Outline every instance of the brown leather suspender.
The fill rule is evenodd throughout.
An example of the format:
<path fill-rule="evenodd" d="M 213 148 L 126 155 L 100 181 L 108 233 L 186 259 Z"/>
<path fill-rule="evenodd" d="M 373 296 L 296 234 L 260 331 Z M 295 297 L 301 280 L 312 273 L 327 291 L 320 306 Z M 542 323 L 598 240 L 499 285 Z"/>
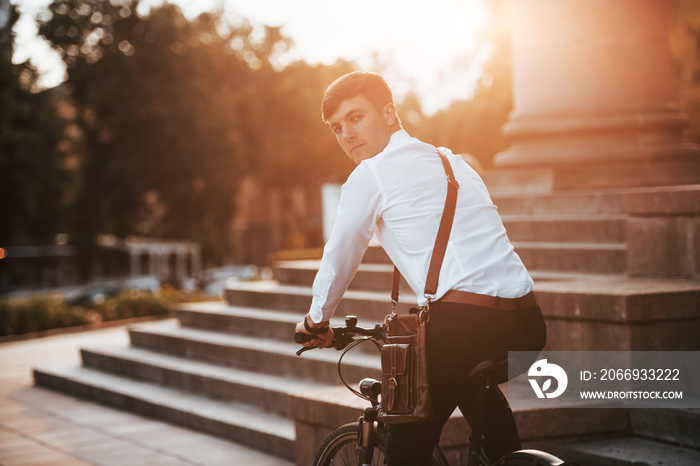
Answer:
<path fill-rule="evenodd" d="M 432 254 L 425 287 L 424 294 L 428 299 L 428 305 L 435 296 L 437 289 L 439 274 L 447 247 L 455 212 L 457 196 L 459 185 L 455 178 L 452 168 L 446 156 L 438 150 L 447 178 L 448 186 L 447 194 L 440 224 Z M 398 269 L 395 265 L 394 270 L 391 299 L 394 305 L 398 304 L 400 273 Z"/>

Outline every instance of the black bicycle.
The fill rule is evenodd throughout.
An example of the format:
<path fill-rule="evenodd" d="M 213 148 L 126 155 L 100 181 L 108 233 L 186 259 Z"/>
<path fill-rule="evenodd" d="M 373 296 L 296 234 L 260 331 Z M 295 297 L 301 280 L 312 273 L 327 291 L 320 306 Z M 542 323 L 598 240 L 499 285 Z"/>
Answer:
<path fill-rule="evenodd" d="M 370 402 L 357 422 L 345 424 L 334 431 L 324 440 L 315 457 L 313 466 L 342 465 L 355 466 L 386 465 L 387 425 L 378 420 L 381 389 L 381 382 L 370 378 L 363 378 L 359 384 L 359 392 L 350 386 L 344 379 L 341 368 L 343 357 L 348 351 L 364 341 L 371 341 L 379 350 L 386 339 L 386 326 L 377 323 L 373 328 L 364 328 L 357 325 L 357 316 L 346 316 L 344 327 L 333 327 L 334 337 L 331 347 L 343 352 L 338 360 L 338 373 L 343 384 L 355 395 Z M 482 452 L 482 425 L 486 390 L 493 384 L 501 383 L 507 379 L 507 361 L 496 362 L 489 360 L 481 363 L 473 369 L 470 378 L 475 383 L 476 393 L 473 409 L 474 419 L 469 445 L 468 466 L 490 466 L 491 464 Z M 507 455 L 497 461 L 493 466 L 578 466 L 577 463 L 564 461 L 550 454 L 536 450 L 521 450 Z M 440 448 L 436 446 L 433 452 L 433 466 L 448 466 L 448 462 Z M 311 335 L 296 333 L 295 340 L 298 344 L 309 340 Z M 305 347 L 297 351 L 297 355 L 315 348 Z"/>

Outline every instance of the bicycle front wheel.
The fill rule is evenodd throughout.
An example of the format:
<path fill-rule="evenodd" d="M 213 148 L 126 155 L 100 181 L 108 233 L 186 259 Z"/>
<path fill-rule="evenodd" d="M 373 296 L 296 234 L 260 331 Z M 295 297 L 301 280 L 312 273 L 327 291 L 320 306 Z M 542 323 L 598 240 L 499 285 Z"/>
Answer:
<path fill-rule="evenodd" d="M 358 454 L 359 423 L 355 422 L 342 426 L 328 436 L 319 449 L 314 460 L 314 466 L 329 466 L 334 465 L 353 466 L 357 466 L 359 462 Z M 372 442 L 374 446 L 374 453 L 371 465 L 374 466 L 386 465 L 386 433 L 374 429 Z M 437 446 L 433 453 L 433 466 L 448 466 L 443 454 Z"/>
<path fill-rule="evenodd" d="M 320 447 L 313 464 L 316 466 L 329 466 L 333 465 L 352 466 L 358 466 L 358 451 L 359 423 L 356 422 L 343 425 L 328 436 Z M 385 435 L 375 429 L 373 433 L 374 454 L 371 465 L 382 465 L 386 464 L 386 440 Z"/>

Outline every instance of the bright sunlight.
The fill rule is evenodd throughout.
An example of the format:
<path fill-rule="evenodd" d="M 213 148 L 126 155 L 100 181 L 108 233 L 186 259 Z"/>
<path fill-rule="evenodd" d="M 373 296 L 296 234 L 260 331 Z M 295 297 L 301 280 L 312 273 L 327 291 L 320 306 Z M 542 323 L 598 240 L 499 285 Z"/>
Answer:
<path fill-rule="evenodd" d="M 340 58 L 356 60 L 362 68 L 383 73 L 397 94 L 402 94 L 413 88 L 421 98 L 426 111 L 430 112 L 448 105 L 453 99 L 469 97 L 479 76 L 486 52 L 477 48 L 477 36 L 487 21 L 487 10 L 481 0 L 438 0 L 434 1 L 366 0 L 345 1 L 299 0 L 294 2 L 271 0 L 256 2 L 241 0 L 226 0 L 227 9 L 262 23 L 273 25 L 284 25 L 283 31 L 294 39 L 296 45 L 287 60 L 299 59 L 330 64 Z"/>
<path fill-rule="evenodd" d="M 294 47 L 279 60 L 282 65 L 300 59 L 313 63 L 331 64 L 339 59 L 355 60 L 362 68 L 383 73 L 399 97 L 413 89 L 421 99 L 425 111 L 431 113 L 448 105 L 452 100 L 469 98 L 481 73 L 481 67 L 487 56 L 487 51 L 477 47 L 477 37 L 485 26 L 488 14 L 482 0 L 435 0 L 431 2 L 398 0 L 355 0 L 351 2 L 340 0 L 257 0 L 170 0 L 182 8 L 187 17 L 194 17 L 202 12 L 223 9 L 230 20 L 236 22 L 243 16 L 256 25 L 283 26 L 283 32 L 294 40 Z M 41 71 L 43 87 L 53 87 L 65 79 L 60 59 L 37 34 L 33 18 L 40 16 L 51 0 L 11 0 L 26 14 L 16 26 L 17 40 L 16 63 L 30 58 Z M 163 0 L 141 0 L 145 5 L 155 6 L 162 4 Z"/>

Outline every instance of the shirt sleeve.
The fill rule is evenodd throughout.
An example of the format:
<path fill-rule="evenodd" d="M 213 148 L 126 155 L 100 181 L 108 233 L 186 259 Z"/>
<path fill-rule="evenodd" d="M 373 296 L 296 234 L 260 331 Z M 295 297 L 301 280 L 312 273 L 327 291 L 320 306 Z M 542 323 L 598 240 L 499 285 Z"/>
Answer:
<path fill-rule="evenodd" d="M 321 264 L 313 284 L 313 298 L 309 313 L 313 322 L 317 323 L 330 319 L 357 270 L 374 232 L 376 222 L 381 212 L 382 198 L 376 179 L 366 163 L 362 163 L 352 173 L 342 188 L 336 220 L 329 239 L 324 248 Z"/>

